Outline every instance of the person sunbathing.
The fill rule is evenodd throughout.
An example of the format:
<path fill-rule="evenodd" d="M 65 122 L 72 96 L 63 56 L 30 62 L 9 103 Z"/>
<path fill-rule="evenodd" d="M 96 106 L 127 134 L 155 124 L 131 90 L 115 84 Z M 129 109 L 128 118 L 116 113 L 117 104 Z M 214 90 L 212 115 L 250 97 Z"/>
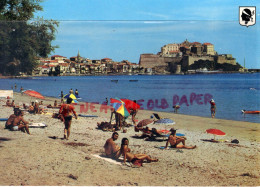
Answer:
<path fill-rule="evenodd" d="M 20 130 L 24 132 L 26 131 L 29 135 L 30 133 L 28 124 L 30 123 L 26 121 L 25 121 L 23 117 L 23 111 L 19 110 L 17 110 L 15 114 L 15 117 L 13 116 L 11 116 L 15 118 L 12 119 L 10 119 L 10 120 L 7 125 L 8 125 L 8 128 L 12 131 L 16 131 Z M 11 117 L 10 115 L 9 119 Z"/>
<path fill-rule="evenodd" d="M 117 132 L 114 132 L 112 135 L 112 137 L 106 140 L 106 142 L 104 146 L 106 156 L 113 159 L 118 159 L 120 155 L 120 147 L 114 142 L 118 139 L 118 135 L 119 136 Z"/>
<path fill-rule="evenodd" d="M 186 146 L 185 144 L 185 140 L 187 139 L 180 137 L 176 136 L 176 130 L 172 128 L 170 129 L 171 133 L 172 134 L 170 134 L 168 139 L 166 143 L 165 149 L 167 148 L 169 143 L 170 143 L 171 147 L 174 148 L 179 148 L 192 149 L 196 148 L 196 144 L 195 146 Z M 179 145 L 179 143 L 181 143 L 184 145 Z"/>
<path fill-rule="evenodd" d="M 120 151 L 122 155 L 124 158 L 124 164 L 126 164 L 126 160 L 133 163 L 137 161 L 141 161 L 141 162 L 145 160 L 147 160 L 149 162 L 158 162 L 158 159 L 153 159 L 147 155 L 145 154 L 135 154 L 131 153 L 131 151 L 129 147 L 128 148 L 129 140 L 127 138 L 123 138 L 122 140 L 121 147 Z"/>

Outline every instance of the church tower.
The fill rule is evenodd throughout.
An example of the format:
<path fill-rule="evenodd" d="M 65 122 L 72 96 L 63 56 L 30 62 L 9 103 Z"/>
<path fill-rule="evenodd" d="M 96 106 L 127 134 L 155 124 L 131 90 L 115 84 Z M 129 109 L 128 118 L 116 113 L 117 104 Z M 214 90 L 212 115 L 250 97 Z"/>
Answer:
<path fill-rule="evenodd" d="M 78 51 L 77 58 L 77 62 L 78 64 L 81 60 L 81 58 L 79 50 Z"/>

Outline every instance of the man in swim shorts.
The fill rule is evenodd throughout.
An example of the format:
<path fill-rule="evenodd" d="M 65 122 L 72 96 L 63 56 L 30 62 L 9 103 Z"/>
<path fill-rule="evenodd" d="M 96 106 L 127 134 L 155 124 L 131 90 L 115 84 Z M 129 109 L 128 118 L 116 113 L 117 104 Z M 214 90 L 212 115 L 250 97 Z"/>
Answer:
<path fill-rule="evenodd" d="M 118 135 L 119 136 L 117 132 L 114 132 L 112 135 L 112 137 L 106 140 L 106 142 L 104 146 L 106 156 L 110 158 L 117 159 L 119 158 L 120 154 L 120 147 L 114 142 L 118 139 Z"/>
<path fill-rule="evenodd" d="M 25 121 L 23 117 L 23 111 L 22 111 L 18 109 L 19 110 L 15 111 L 15 117 L 11 115 L 6 123 L 7 127 L 8 128 L 12 131 L 18 131 L 20 130 L 24 132 L 26 131 L 29 135 L 30 134 L 29 129 L 29 125 L 28 127 L 29 122 Z"/>
<path fill-rule="evenodd" d="M 169 143 L 170 143 L 171 147 L 174 148 L 179 148 L 192 149 L 196 148 L 196 144 L 195 146 L 186 146 L 185 143 L 185 138 L 180 137 L 176 136 L 176 130 L 172 128 L 170 129 L 171 133 L 166 143 L 165 149 L 167 148 Z M 184 145 L 179 145 L 181 143 Z"/>
<path fill-rule="evenodd" d="M 73 98 L 68 98 L 67 100 L 67 104 L 62 104 L 62 105 L 59 111 L 59 114 L 61 114 L 61 118 L 64 123 L 65 126 L 64 131 L 64 139 L 65 139 L 69 140 L 68 139 L 70 135 L 70 130 L 72 118 L 72 114 L 74 114 L 74 115 L 77 120 L 77 115 L 75 111 L 75 109 L 73 105 L 71 105 L 72 99 Z"/>

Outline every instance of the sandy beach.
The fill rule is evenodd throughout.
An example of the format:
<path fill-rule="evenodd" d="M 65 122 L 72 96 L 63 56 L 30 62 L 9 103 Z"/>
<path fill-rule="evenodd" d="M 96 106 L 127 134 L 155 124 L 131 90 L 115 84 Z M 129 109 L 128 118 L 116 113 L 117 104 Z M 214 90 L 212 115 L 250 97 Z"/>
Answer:
<path fill-rule="evenodd" d="M 147 141 L 134 137 L 141 134 L 134 131 L 133 126 L 128 128 L 126 133 L 119 131 L 119 139 L 115 142 L 120 146 L 122 137 L 128 137 L 129 145 L 133 153 L 145 153 L 154 158 L 158 158 L 160 162 L 152 163 L 144 163 L 144 166 L 139 168 L 123 165 L 119 162 L 115 163 L 97 157 L 94 155 L 102 155 L 104 151 L 103 146 L 106 140 L 112 136 L 111 132 L 96 129 L 98 122 L 110 121 L 110 111 L 100 111 L 100 105 L 94 105 L 96 112 L 90 110 L 85 114 L 98 116 L 99 117 L 73 119 L 70 140 L 62 140 L 64 125 L 60 120 L 52 118 L 51 114 L 59 109 L 49 109 L 48 114 L 33 114 L 25 113 L 24 118 L 30 122 L 41 122 L 47 124 L 47 128 L 30 128 L 31 135 L 18 131 L 11 131 L 4 129 L 5 122 L 0 121 L 0 185 L 50 186 L 165 186 L 238 186 L 260 186 L 260 147 L 259 124 L 239 121 L 216 119 L 162 112 L 155 112 L 164 118 L 169 118 L 175 121 L 176 125 L 148 125 L 160 129 L 169 129 L 173 127 L 177 129 L 177 133 L 185 133 L 187 145 L 197 145 L 196 149 L 189 150 L 185 149 L 175 149 L 163 150 L 155 147 L 166 145 L 166 139 L 158 139 L 158 141 Z M 217 143 L 205 141 L 213 138 L 213 135 L 205 133 L 205 129 L 216 128 L 225 132 L 226 136 L 216 138 L 228 141 Z M 16 104 L 28 103 L 37 99 L 14 92 L 14 99 Z M 4 106 L 4 100 L 0 104 L 0 118 L 8 118 L 13 112 L 12 108 Z M 154 111 L 140 110 L 136 117 L 139 121 L 149 118 Z M 43 101 L 44 105 L 53 104 L 55 98 L 47 98 Z M 75 105 L 76 112 L 80 114 L 80 105 Z M 239 139 L 239 144 L 229 143 L 234 139 Z"/>

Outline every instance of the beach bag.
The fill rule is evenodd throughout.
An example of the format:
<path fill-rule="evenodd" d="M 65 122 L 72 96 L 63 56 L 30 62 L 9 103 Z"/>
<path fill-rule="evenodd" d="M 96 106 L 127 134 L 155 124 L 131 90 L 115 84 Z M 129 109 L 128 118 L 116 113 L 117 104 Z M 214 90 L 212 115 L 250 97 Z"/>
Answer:
<path fill-rule="evenodd" d="M 230 142 L 232 143 L 239 144 L 239 140 L 235 139 Z"/>
<path fill-rule="evenodd" d="M 139 167 L 143 166 L 143 160 L 137 159 L 133 159 L 132 164 Z"/>

